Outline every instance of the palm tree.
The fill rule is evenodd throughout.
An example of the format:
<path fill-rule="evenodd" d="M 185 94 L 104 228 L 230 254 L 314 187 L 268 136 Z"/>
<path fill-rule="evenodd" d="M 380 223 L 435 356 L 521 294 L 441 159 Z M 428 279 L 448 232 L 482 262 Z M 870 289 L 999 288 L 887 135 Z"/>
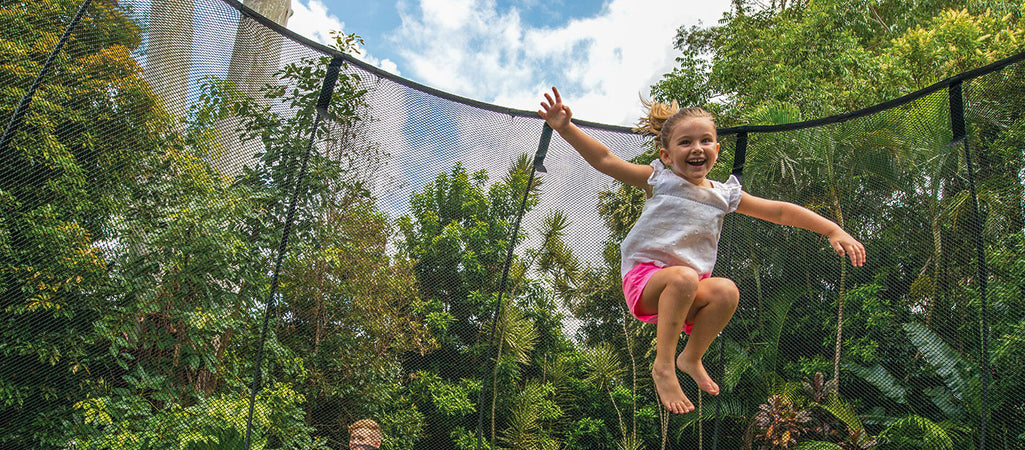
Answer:
<path fill-rule="evenodd" d="M 636 429 L 629 433 L 623 419 L 623 415 L 612 394 L 612 387 L 619 382 L 625 375 L 625 371 L 614 350 L 610 345 L 604 343 L 588 352 L 588 358 L 590 365 L 588 381 L 602 389 L 606 392 L 617 415 L 622 438 L 621 447 L 626 448 L 633 448 L 637 442 Z"/>
<path fill-rule="evenodd" d="M 492 374 L 491 429 L 491 440 L 494 441 L 495 435 L 495 428 L 496 406 L 498 395 L 498 382 L 500 367 L 513 365 L 509 370 L 516 370 L 517 365 L 525 365 L 530 363 L 530 354 L 534 348 L 537 337 L 537 333 L 531 321 L 513 304 L 507 304 L 501 310 L 498 335 L 498 352 Z M 517 413 L 515 408 L 513 412 L 515 418 Z M 503 351 L 507 352 L 503 359 Z"/>
<path fill-rule="evenodd" d="M 947 260 L 945 252 L 942 226 L 947 218 L 962 216 L 969 206 L 966 200 L 967 190 L 957 192 L 952 190 L 960 167 L 964 167 L 961 147 L 949 145 L 950 136 L 947 109 L 945 103 L 921 101 L 909 105 L 903 112 L 901 135 L 905 140 L 901 145 L 907 150 L 899 161 L 908 177 L 904 185 L 908 186 L 908 196 L 912 199 L 922 202 L 927 213 L 932 237 L 932 253 L 930 259 L 932 263 L 931 298 L 926 306 L 926 327 L 931 325 L 935 307 L 944 295 L 947 276 L 944 264 Z M 923 274 L 927 272 L 923 266 Z"/>
<path fill-rule="evenodd" d="M 512 399 L 513 405 L 510 415 L 509 426 L 503 430 L 498 442 L 511 449 L 538 450 L 554 450 L 559 448 L 559 442 L 545 433 L 542 427 L 542 421 L 559 415 L 559 411 L 549 399 L 553 393 L 551 386 L 538 380 L 529 380 L 525 384 Z"/>

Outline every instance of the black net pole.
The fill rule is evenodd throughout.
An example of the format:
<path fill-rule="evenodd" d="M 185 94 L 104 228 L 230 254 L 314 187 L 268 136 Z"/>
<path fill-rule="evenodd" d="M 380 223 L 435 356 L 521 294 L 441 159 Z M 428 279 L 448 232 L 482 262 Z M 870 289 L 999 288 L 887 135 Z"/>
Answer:
<path fill-rule="evenodd" d="M 980 310 L 980 330 L 982 398 L 982 417 L 980 418 L 979 449 L 984 450 L 985 448 L 989 410 L 988 398 L 990 379 L 990 374 L 988 340 L 988 312 L 987 287 L 988 269 L 985 256 L 984 239 L 982 232 L 982 219 L 979 208 L 973 164 L 967 137 L 963 100 L 962 83 L 958 82 L 951 85 L 948 90 L 952 136 L 952 145 L 962 144 L 965 154 L 967 175 L 973 219 L 971 223 L 971 232 L 975 242 L 976 254 L 977 276 L 979 280 Z"/>
<path fill-rule="evenodd" d="M 746 161 L 746 154 L 748 143 L 748 132 L 742 131 L 737 133 L 734 155 L 734 159 L 733 168 L 731 173 L 738 178 L 739 182 L 743 175 L 744 166 Z"/>
<path fill-rule="evenodd" d="M 743 171 L 746 159 L 746 155 L 748 140 L 748 134 L 745 130 L 737 133 L 734 155 L 734 159 L 733 168 L 731 174 L 736 177 L 738 181 L 742 181 Z M 723 416 L 721 399 L 716 398 L 715 402 L 716 406 L 713 433 L 712 450 L 717 450 L 719 439 L 721 418 Z M 721 371 L 719 374 L 720 380 L 725 373 L 724 345 L 725 332 L 719 336 L 717 361 L 718 366 Z M 727 223 L 724 236 L 730 239 L 734 238 L 736 233 L 736 217 L 729 217 Z M 726 267 L 732 267 L 732 245 L 728 245 L 725 257 Z"/>
<path fill-rule="evenodd" d="M 92 0 L 84 0 L 80 6 L 76 14 L 66 28 L 63 34 L 49 55 L 41 70 L 13 113 L 9 122 L 0 140 L 0 155 L 4 155 L 17 130 L 21 125 L 28 110 L 30 104 L 35 93 L 45 76 L 48 75 L 57 56 L 60 52 L 86 11 Z"/>
<path fill-rule="evenodd" d="M 491 324 L 490 331 L 489 347 L 495 346 L 495 333 L 498 319 L 502 311 L 503 305 L 503 297 L 518 234 L 525 207 L 536 172 L 546 172 L 543 163 L 549 145 L 553 130 L 546 122 L 543 127 L 537 150 L 528 180 L 525 186 L 515 224 L 508 245 L 508 249 L 498 290 L 499 296 Z M 487 384 L 487 370 L 484 370 L 485 378 L 482 382 L 478 400 L 478 416 L 476 449 L 483 449 L 483 429 L 485 392 L 484 388 Z M 494 364 L 498 363 L 497 358 Z M 490 387 L 494 389 L 495 385 Z"/>
<path fill-rule="evenodd" d="M 279 245 L 269 293 L 265 308 L 261 333 L 254 368 L 254 372 L 249 402 L 245 440 L 245 448 L 250 449 L 253 417 L 256 397 L 261 388 L 261 382 L 262 372 L 261 368 L 264 349 L 269 326 L 270 315 L 275 303 L 276 291 L 279 284 L 279 276 L 292 226 L 298 201 L 298 197 L 321 120 L 326 115 L 338 76 L 342 59 L 334 56 L 328 66 L 316 108 L 316 114 L 311 129 L 307 147 L 302 159 L 299 172 L 294 186 Z"/>

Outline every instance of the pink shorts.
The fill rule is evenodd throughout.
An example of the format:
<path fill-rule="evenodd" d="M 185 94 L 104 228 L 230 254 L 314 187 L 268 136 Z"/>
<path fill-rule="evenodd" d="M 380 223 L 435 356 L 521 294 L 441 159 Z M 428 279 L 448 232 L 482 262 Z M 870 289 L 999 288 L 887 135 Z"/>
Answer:
<path fill-rule="evenodd" d="M 644 288 L 649 280 L 655 273 L 663 268 L 652 263 L 639 263 L 630 270 L 625 276 L 623 280 L 623 290 L 630 313 L 637 319 L 647 323 L 657 323 L 657 314 L 649 315 L 637 315 L 636 310 L 637 304 L 640 300 Z M 685 322 L 683 330 L 685 333 L 690 334 L 693 327 L 693 323 Z M 700 281 L 710 277 L 711 273 L 704 273 L 699 276 Z"/>

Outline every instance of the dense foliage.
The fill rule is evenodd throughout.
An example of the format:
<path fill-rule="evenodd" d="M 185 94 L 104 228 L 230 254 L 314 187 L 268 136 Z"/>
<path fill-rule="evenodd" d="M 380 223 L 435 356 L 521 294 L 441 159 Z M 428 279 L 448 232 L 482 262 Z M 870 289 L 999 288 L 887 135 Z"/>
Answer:
<path fill-rule="evenodd" d="M 871 256 L 869 268 L 852 271 L 824 258 L 816 243 L 781 251 L 759 242 L 793 242 L 812 238 L 774 227 L 740 221 L 722 253 L 734 255 L 728 272 L 748 299 L 727 331 L 736 348 L 727 354 L 726 371 L 736 370 L 737 390 L 761 392 L 744 410 L 755 412 L 756 402 L 777 398 L 762 405 L 780 409 L 779 390 L 819 372 L 832 373 L 841 397 L 850 399 L 881 448 L 942 444 L 937 448 L 966 448 L 981 441 L 982 416 L 988 417 L 986 442 L 999 447 L 1019 445 L 1025 437 L 1021 414 L 1014 406 L 1025 398 L 1015 371 L 1000 372 L 1003 356 L 981 357 L 984 333 L 990 349 L 1019 346 L 1015 335 L 1022 324 L 1020 271 L 1000 269 L 1007 252 L 1019 252 L 1022 233 L 1022 124 L 1021 67 L 1014 66 L 965 84 L 973 173 L 969 175 L 966 146 L 952 141 L 945 91 L 883 113 L 845 123 L 793 132 L 751 135 L 744 175 L 746 191 L 803 204 L 842 224 L 866 242 Z M 946 78 L 1019 53 L 1024 32 L 1021 2 L 855 1 L 774 2 L 770 7 L 741 2 L 716 26 L 679 29 L 676 45 L 682 52 L 678 67 L 652 88 L 658 99 L 685 99 L 717 111 L 722 125 L 788 123 L 851 111 L 921 89 Z M 977 256 L 987 260 L 987 330 L 980 331 L 983 317 Z M 823 266 L 836 272 L 833 281 L 810 276 Z M 969 177 L 974 177 L 978 198 L 978 216 L 970 195 Z M 976 254 L 976 230 L 982 234 L 983 254 Z M 748 422 L 737 422 L 736 433 L 741 434 Z M 981 388 L 988 381 L 989 394 L 984 400 Z"/>
<path fill-rule="evenodd" d="M 848 123 L 778 134 L 752 135 L 743 179 L 748 192 L 803 204 L 840 223 L 869 247 L 869 265 L 847 268 L 814 234 L 730 216 L 717 271 L 737 281 L 742 307 L 705 360 L 724 391 L 715 401 L 703 395 L 701 412 L 666 418 L 649 379 L 655 328 L 630 318 L 622 301 L 618 246 L 640 211 L 641 191 L 621 186 L 600 193 L 596 212 L 610 232 L 599 263 L 582 264 L 566 234 L 575 216 L 537 207 L 551 193 L 540 174 L 528 187 L 532 161 L 523 154 L 498 176 L 457 162 L 410 196 L 405 215 L 393 218 L 381 210 L 369 187 L 388 157 L 372 133 L 374 120 L 362 79 L 343 70 L 328 111 L 315 110 L 328 59 L 308 57 L 287 65 L 255 95 L 225 79 L 203 78 L 187 117 L 171 117 L 140 74 L 144 32 L 116 3 L 95 1 L 37 92 L 23 124 L 0 160 L 0 448 L 240 448 L 246 435 L 250 385 L 258 369 L 263 383 L 253 413 L 253 448 L 346 448 L 348 424 L 367 416 L 381 423 L 387 448 L 628 449 L 709 445 L 714 422 L 722 448 L 972 448 L 984 437 L 989 447 L 1020 448 L 1025 440 L 1025 257 L 1022 178 L 1025 173 L 1025 69 L 1020 63 L 966 84 L 976 210 L 963 143 L 952 146 L 946 92 Z M 651 89 L 656 99 L 708 106 L 724 125 L 788 123 L 852 110 L 905 94 L 1022 50 L 1024 4 L 1006 1 L 831 0 L 757 3 L 739 0 L 718 25 L 678 31 L 679 66 Z M 0 118 L 11 115 L 79 4 L 57 0 L 0 5 Z M 295 212 L 274 298 L 269 293 L 293 193 Z M 544 219 L 510 241 L 521 206 Z M 983 298 L 974 236 L 981 233 L 988 270 Z M 733 141 L 727 137 L 715 178 L 726 178 Z M 301 186 L 297 176 L 312 137 L 316 141 Z M 337 35 L 337 49 L 352 52 L 357 37 Z M 259 342 L 265 311 L 271 315 L 267 342 Z M 228 147 L 222 134 L 240 135 L 240 146 Z M 262 367 L 254 367 L 259 346 L 265 351 Z"/>

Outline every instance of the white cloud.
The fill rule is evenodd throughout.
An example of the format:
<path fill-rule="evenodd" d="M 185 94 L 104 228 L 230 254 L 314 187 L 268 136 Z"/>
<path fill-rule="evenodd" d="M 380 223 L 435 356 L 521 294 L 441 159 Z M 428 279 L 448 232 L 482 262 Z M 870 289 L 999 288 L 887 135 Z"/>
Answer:
<path fill-rule="evenodd" d="M 633 124 L 640 113 L 639 95 L 647 95 L 652 84 L 674 67 L 678 52 L 671 45 L 678 27 L 701 23 L 714 24 L 729 7 L 729 0 L 717 0 L 685 5 L 671 0 L 612 0 L 594 17 L 575 19 L 558 28 L 537 28 L 524 23 L 517 9 L 499 10 L 494 0 L 421 0 L 418 4 L 398 3 L 402 25 L 391 37 L 413 78 L 426 85 L 459 95 L 512 108 L 535 110 L 546 87 L 557 84 L 579 119 L 625 125 Z"/>
<path fill-rule="evenodd" d="M 292 0 L 292 6 L 294 13 L 287 23 L 287 27 L 303 36 L 322 44 L 333 47 L 334 40 L 331 34 L 332 31 L 346 32 L 344 23 L 337 16 L 328 13 L 327 7 L 319 0 L 296 0 Z M 397 64 L 388 59 L 379 59 L 368 55 L 364 48 L 359 47 L 359 53 L 353 56 L 359 59 L 393 74 L 400 75 Z"/>
<path fill-rule="evenodd" d="M 305 4 L 300 0 L 291 2 L 294 13 L 288 20 L 288 28 L 306 37 L 323 44 L 329 45 L 333 41 L 329 32 L 344 30 L 344 24 L 334 15 L 328 14 L 326 6 L 320 0 L 310 0 Z"/>
<path fill-rule="evenodd" d="M 578 119 L 631 126 L 641 113 L 639 96 L 648 94 L 651 85 L 673 69 L 678 52 L 671 45 L 678 27 L 701 23 L 714 24 L 729 7 L 729 0 L 712 0 L 684 5 L 674 0 L 611 0 L 593 17 L 576 18 L 557 28 L 539 28 L 526 23 L 516 7 L 500 10 L 495 0 L 398 0 L 397 5 L 402 25 L 388 36 L 408 75 L 402 75 L 397 62 L 368 55 L 363 48 L 356 57 L 386 71 L 453 94 L 517 109 L 536 110 L 542 93 L 552 85 L 558 86 Z M 345 23 L 329 12 L 322 0 L 293 0 L 294 13 L 287 27 L 320 43 L 332 45 L 331 30 L 345 31 Z"/>

